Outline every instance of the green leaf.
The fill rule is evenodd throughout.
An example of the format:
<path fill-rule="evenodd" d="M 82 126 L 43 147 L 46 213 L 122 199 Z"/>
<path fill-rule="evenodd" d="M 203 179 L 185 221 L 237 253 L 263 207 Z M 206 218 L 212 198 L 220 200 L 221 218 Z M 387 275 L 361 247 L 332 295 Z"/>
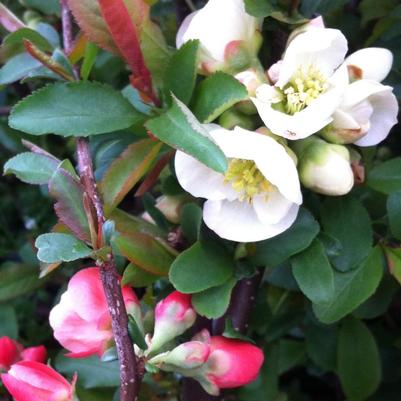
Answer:
<path fill-rule="evenodd" d="M 146 139 L 130 144 L 119 157 L 115 159 L 106 172 L 100 184 L 100 188 L 105 206 L 105 212 L 108 213 L 118 205 L 128 193 L 149 170 L 156 158 L 161 148 L 162 144 L 150 139 Z"/>
<path fill-rule="evenodd" d="M 246 12 L 251 15 L 255 17 L 259 17 L 263 18 L 269 16 L 275 11 L 277 10 L 277 5 L 272 4 L 272 0 L 245 0 L 245 2 Z"/>
<path fill-rule="evenodd" d="M 199 48 L 200 44 L 198 40 L 191 40 L 187 42 L 171 57 L 169 65 L 166 71 L 165 83 L 167 91 L 172 93 L 180 100 L 187 105 L 190 100 L 195 86 L 197 72 Z"/>
<path fill-rule="evenodd" d="M 234 268 L 233 260 L 224 248 L 219 244 L 215 242 L 196 242 L 193 246 L 181 253 L 172 264 L 169 276 L 171 282 L 177 290 L 183 293 L 196 293 L 201 292 L 210 288 L 218 286 L 224 283 L 232 276 Z"/>
<path fill-rule="evenodd" d="M 319 225 L 309 211 L 303 208 L 301 208 L 294 224 L 285 232 L 269 240 L 258 242 L 255 245 L 256 248 L 250 257 L 252 261 L 255 265 L 262 266 L 275 267 L 282 263 L 290 257 L 300 252 L 309 247 L 312 242 L 319 232 Z"/>
<path fill-rule="evenodd" d="M 0 68 L 0 85 L 6 85 L 20 80 L 27 76 L 29 73 L 42 65 L 40 62 L 27 53 L 23 53 L 15 56 L 9 60 L 7 62 L 4 66 Z"/>
<path fill-rule="evenodd" d="M 311 246 L 301 253 L 292 258 L 292 268 L 294 276 L 302 292 L 314 303 L 327 303 L 331 301 L 334 295 L 334 275 L 333 270 L 326 255 L 323 247 L 319 240 L 315 239 Z"/>
<path fill-rule="evenodd" d="M 100 387 L 116 387 L 120 385 L 119 368 L 118 361 L 103 362 L 96 356 L 85 358 L 76 359 L 66 357 L 61 353 L 57 355 L 55 362 L 55 367 L 60 373 L 72 377 L 76 372 L 78 375 L 78 382 L 83 388 L 88 389 Z"/>
<path fill-rule="evenodd" d="M 224 154 L 218 146 L 214 143 L 205 127 L 200 123 L 183 103 L 173 96 L 173 105 L 166 113 L 156 118 L 149 121 L 145 124 L 152 134 L 164 142 L 173 147 L 183 151 L 194 157 L 212 169 L 218 172 L 224 173 L 228 166 L 226 158 Z"/>
<path fill-rule="evenodd" d="M 148 272 L 136 266 L 132 262 L 125 268 L 122 280 L 122 285 L 129 285 L 136 288 L 145 287 L 150 285 L 160 278 L 160 276 Z"/>
<path fill-rule="evenodd" d="M 23 40 L 26 39 L 28 40 L 40 49 L 47 52 L 52 52 L 54 48 L 52 44 L 38 31 L 30 28 L 25 27 L 18 30 L 7 35 L 4 39 L 0 49 L 0 57 L 3 59 L 8 59 L 12 56 L 25 51 Z M 46 25 L 42 23 L 40 26 L 41 28 Z"/>
<path fill-rule="evenodd" d="M 381 380 L 381 363 L 379 353 L 375 339 L 369 329 L 363 322 L 356 319 L 346 319 L 339 333 L 338 352 L 338 372 L 343 389 L 349 400 L 354 401 L 358 401 L 365 400 L 377 390 Z"/>
<path fill-rule="evenodd" d="M 214 120 L 225 111 L 231 107 L 236 103 L 247 98 L 248 94 L 246 88 L 240 82 L 230 75 L 222 72 L 217 72 L 201 82 L 196 91 L 194 104 L 192 108 L 196 117 L 203 123 L 208 123 Z"/>
<path fill-rule="evenodd" d="M 91 236 L 88 221 L 83 203 L 84 189 L 80 181 L 67 171 L 60 167 L 53 174 L 49 182 L 49 192 L 51 196 L 57 200 L 57 202 L 54 206 L 55 211 L 59 221 L 66 225 L 79 239 L 86 242 L 90 242 Z"/>
<path fill-rule="evenodd" d="M 314 324 L 309 324 L 306 328 L 305 334 L 307 351 L 310 358 L 316 365 L 322 369 L 329 371 L 335 371 L 337 364 L 337 343 L 338 331 L 336 326 L 326 326 Z"/>
<path fill-rule="evenodd" d="M 0 326 L 0 337 L 7 336 L 14 339 L 18 339 L 18 327 L 17 316 L 14 307 L 6 305 L 0 305 L 0 320 L 2 323 Z"/>
<path fill-rule="evenodd" d="M 219 286 L 213 287 L 201 292 L 197 293 L 192 296 L 192 304 L 199 315 L 207 317 L 209 319 L 215 319 L 223 316 L 230 304 L 231 294 L 234 287 L 237 282 L 235 278 L 231 278 L 226 282 Z"/>
<path fill-rule="evenodd" d="M 368 258 L 355 269 L 345 273 L 339 272 L 335 272 L 334 276 L 335 284 L 335 294 L 330 303 L 314 304 L 313 307 L 314 311 L 318 319 L 326 324 L 330 324 L 339 320 L 354 310 L 373 294 L 376 290 L 381 280 L 383 272 L 382 254 L 379 248 L 375 247 L 371 252 Z"/>
<path fill-rule="evenodd" d="M 83 80 L 88 80 L 90 74 L 93 66 L 94 66 L 98 52 L 98 48 L 94 43 L 90 42 L 89 42 L 86 47 L 85 54 L 81 69 L 81 76 Z"/>
<path fill-rule="evenodd" d="M 0 302 L 7 301 L 18 297 L 22 295 L 26 296 L 31 291 L 41 286 L 44 281 L 39 279 L 39 273 L 38 268 L 20 264 L 10 264 L 8 265 L 2 265 L 0 272 Z"/>
<path fill-rule="evenodd" d="M 112 241 L 113 245 L 116 246 L 120 253 L 132 263 L 149 273 L 160 276 L 167 276 L 174 258 L 174 257 L 166 248 L 163 244 L 147 234 L 138 232 L 134 233 L 117 235 Z"/>
<path fill-rule="evenodd" d="M 367 185 L 376 190 L 385 194 L 389 194 L 393 192 L 401 190 L 401 158 L 399 157 L 384 162 L 373 168 L 369 173 L 367 179 Z"/>
<path fill-rule="evenodd" d="M 134 344 L 138 346 L 141 350 L 146 350 L 148 347 L 145 340 L 144 335 L 138 325 L 134 318 L 130 315 L 129 316 L 129 322 L 128 327 L 129 333 Z"/>
<path fill-rule="evenodd" d="M 199 238 L 202 221 L 203 212 L 201 208 L 197 204 L 193 203 L 190 203 L 183 206 L 181 213 L 181 227 L 183 231 L 185 238 L 192 243 L 198 240 Z"/>
<path fill-rule="evenodd" d="M 81 81 L 83 82 L 61 83 L 45 86 L 19 102 L 13 109 L 9 118 L 9 125 L 18 130 L 35 135 L 53 133 L 65 136 L 86 136 L 105 133 L 127 128 L 141 121 L 143 116 L 134 109 L 126 98 L 119 92 L 106 85 Z"/>
<path fill-rule="evenodd" d="M 279 373 L 280 375 L 297 366 L 305 362 L 306 358 L 306 351 L 304 342 L 286 339 L 282 339 L 279 343 Z"/>
<path fill-rule="evenodd" d="M 401 191 L 396 191 L 398 192 L 391 193 L 388 198 L 387 203 L 387 210 L 390 228 L 392 234 L 396 239 L 401 240 Z"/>
<path fill-rule="evenodd" d="M 84 243 L 73 236 L 68 234 L 58 233 L 47 233 L 39 236 L 36 240 L 35 245 L 38 250 L 37 258 L 41 261 L 47 263 L 53 263 L 61 261 L 68 262 L 83 258 L 89 257 L 92 253 L 92 250 L 88 247 Z"/>
<path fill-rule="evenodd" d="M 24 0 L 24 2 L 28 7 L 37 9 L 38 10 L 46 14 L 51 15 L 51 14 L 56 15 L 60 15 L 60 4 L 58 0 Z"/>
<path fill-rule="evenodd" d="M 347 271 L 353 269 L 365 259 L 370 252 L 373 242 L 373 234 L 369 214 L 359 201 L 351 197 L 343 197 L 339 198 L 332 198 L 328 199 L 323 203 L 322 214 L 322 224 L 326 233 L 339 240 L 342 246 L 341 253 L 331 259 L 334 266 L 341 271 Z"/>
<path fill-rule="evenodd" d="M 4 174 L 13 174 L 22 181 L 31 184 L 36 184 L 40 185 L 48 183 L 59 163 L 57 159 L 44 155 L 30 152 L 26 152 L 17 155 L 9 160 L 7 162 L 4 166 Z"/>

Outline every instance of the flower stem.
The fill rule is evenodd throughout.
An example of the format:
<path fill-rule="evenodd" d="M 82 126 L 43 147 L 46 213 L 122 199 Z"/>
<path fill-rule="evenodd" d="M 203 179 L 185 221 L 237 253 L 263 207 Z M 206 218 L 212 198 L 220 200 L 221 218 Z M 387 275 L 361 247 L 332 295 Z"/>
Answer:
<path fill-rule="evenodd" d="M 120 367 L 120 378 L 121 382 L 120 401 L 136 401 L 138 398 L 140 383 L 140 379 L 137 367 L 137 362 L 132 343 L 128 330 L 128 318 L 122 293 L 119 279 L 113 254 L 110 252 L 107 261 L 98 260 L 97 264 L 100 269 L 102 282 L 108 306 L 112 321 L 112 328 L 118 355 Z M 92 204 L 97 220 L 97 241 L 94 248 L 101 248 L 103 245 L 102 230 L 105 220 L 102 201 L 99 196 L 94 176 L 92 160 L 88 143 L 85 138 L 77 138 L 77 150 L 78 168 L 81 180 L 87 194 Z M 67 0 L 61 0 L 64 49 L 67 53 L 72 49 L 72 24 L 71 15 L 68 7 Z M 76 72 L 78 79 L 79 74 Z"/>

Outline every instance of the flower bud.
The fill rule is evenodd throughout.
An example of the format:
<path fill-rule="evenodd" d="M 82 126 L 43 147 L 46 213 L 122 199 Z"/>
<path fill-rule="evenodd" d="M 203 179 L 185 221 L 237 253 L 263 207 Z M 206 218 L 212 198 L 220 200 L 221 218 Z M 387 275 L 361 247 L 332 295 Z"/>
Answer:
<path fill-rule="evenodd" d="M 46 346 L 40 345 L 42 346 L 30 347 L 25 349 L 21 352 L 21 356 L 22 360 L 27 361 L 34 361 L 42 363 L 45 363 L 47 358 L 47 351 L 45 347 Z"/>
<path fill-rule="evenodd" d="M 0 375 L 4 385 L 16 401 L 25 401 L 29 400 L 36 401 L 72 401 L 74 396 L 74 386 L 76 378 L 71 385 L 66 379 L 49 366 L 38 362 L 28 361 L 22 361 L 13 365 L 7 374 Z"/>
<path fill-rule="evenodd" d="M 205 364 L 191 372 L 187 374 L 199 381 L 202 386 L 209 394 L 218 395 L 221 389 L 239 387 L 248 384 L 256 379 L 264 360 L 264 356 L 262 350 L 254 345 L 245 341 L 235 339 L 231 339 L 220 336 L 212 336 L 209 340 L 210 352 L 209 356 Z M 207 336 L 201 335 L 207 342 Z"/>
<path fill-rule="evenodd" d="M 222 114 L 219 119 L 219 125 L 225 128 L 230 130 L 238 126 L 245 129 L 249 130 L 253 130 L 255 127 L 253 119 L 249 116 L 233 109 L 229 109 Z"/>
<path fill-rule="evenodd" d="M 159 368 L 166 371 L 177 371 L 177 369 L 181 370 L 192 369 L 199 367 L 207 361 L 210 353 L 210 347 L 208 344 L 198 341 L 192 341 L 181 344 L 172 351 L 160 354 L 148 361 Z"/>
<path fill-rule="evenodd" d="M 78 358 L 97 354 L 100 358 L 106 350 L 113 346 L 113 335 L 111 325 L 111 317 L 109 313 L 107 303 L 102 284 L 99 269 L 95 267 L 84 269 L 75 274 L 69 282 L 67 290 L 61 297 L 60 303 L 54 307 L 50 313 L 49 320 L 54 332 L 54 336 L 60 343 L 63 346 L 71 352 L 68 356 Z M 138 300 L 134 292 L 129 286 L 121 288 L 127 312 L 135 317 L 140 327 L 140 322 L 137 320 L 140 315 L 140 309 Z"/>
<path fill-rule="evenodd" d="M 20 359 L 20 353 L 22 349 L 21 345 L 8 337 L 0 337 L 0 371 L 7 371 L 10 367 L 10 366 L 16 362 Z"/>
<path fill-rule="evenodd" d="M 193 325 L 196 319 L 196 314 L 191 305 L 191 297 L 192 296 L 175 291 L 156 305 L 155 314 L 155 324 L 154 333 L 147 352 L 150 353 L 159 350 L 164 345 L 173 339 L 182 334 Z"/>
<path fill-rule="evenodd" d="M 168 221 L 177 225 L 180 221 L 181 213 L 182 208 L 186 201 L 186 195 L 170 196 L 164 195 L 157 199 L 155 207 L 161 211 Z"/>
<path fill-rule="evenodd" d="M 218 70 L 231 71 L 239 71 L 246 68 L 252 63 L 256 56 L 261 44 L 261 36 L 259 32 L 261 24 L 261 19 L 256 18 L 246 13 L 243 0 L 232 0 L 228 1 L 214 0 L 209 0 L 203 8 L 189 15 L 183 22 L 177 34 L 176 43 L 178 48 L 188 41 L 193 39 L 197 39 L 201 42 L 200 61 L 200 71 L 205 74 L 209 74 Z"/>
<path fill-rule="evenodd" d="M 304 186 L 318 193 L 335 196 L 347 194 L 352 188 L 354 184 L 354 177 L 350 162 L 350 154 L 347 148 L 340 145 L 330 144 L 321 139 L 315 138 L 310 138 L 294 145 L 294 149 L 299 161 L 298 168 L 301 181 Z"/>

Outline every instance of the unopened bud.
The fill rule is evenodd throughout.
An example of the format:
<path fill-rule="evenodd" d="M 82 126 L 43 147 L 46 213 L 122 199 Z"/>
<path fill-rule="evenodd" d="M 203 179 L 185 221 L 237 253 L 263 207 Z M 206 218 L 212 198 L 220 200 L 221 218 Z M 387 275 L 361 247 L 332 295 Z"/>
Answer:
<path fill-rule="evenodd" d="M 184 370 L 198 368 L 206 362 L 210 353 L 210 347 L 208 344 L 198 341 L 190 341 L 180 345 L 171 351 L 160 354 L 149 360 L 149 363 L 154 365 L 165 371 L 170 371 Z"/>
<path fill-rule="evenodd" d="M 308 138 L 296 146 L 295 150 L 299 161 L 298 168 L 301 182 L 306 187 L 318 193 L 335 196 L 344 195 L 348 193 L 352 188 L 354 184 L 354 175 L 351 167 L 350 154 L 347 148 L 340 145 L 330 144 L 321 139 L 315 138 Z"/>
<path fill-rule="evenodd" d="M 173 339 L 182 334 L 193 325 L 196 319 L 196 313 L 191 305 L 191 297 L 192 296 L 175 291 L 156 305 L 155 314 L 155 324 L 154 333 L 147 352 L 149 354 L 160 349 L 164 345 Z"/>
<path fill-rule="evenodd" d="M 233 128 L 237 126 L 248 130 L 253 131 L 255 127 L 253 119 L 251 117 L 233 109 L 229 109 L 220 116 L 219 121 L 219 125 L 229 130 L 235 129 Z"/>

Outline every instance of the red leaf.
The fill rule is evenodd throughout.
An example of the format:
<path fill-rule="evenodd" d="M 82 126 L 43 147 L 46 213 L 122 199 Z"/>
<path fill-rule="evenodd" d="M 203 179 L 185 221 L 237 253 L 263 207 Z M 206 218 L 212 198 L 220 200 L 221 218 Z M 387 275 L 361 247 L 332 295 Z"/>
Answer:
<path fill-rule="evenodd" d="M 17 31 L 17 30 L 25 27 L 25 24 L 6 7 L 2 4 L 0 2 L 0 23 L 7 31 L 12 32 Z"/>
<path fill-rule="evenodd" d="M 140 27 L 146 17 L 147 12 L 145 6 L 137 12 L 132 13 L 132 4 L 130 7 L 131 15 L 123 0 L 99 0 L 100 9 L 102 14 L 116 45 L 131 68 L 133 75 L 131 82 L 135 88 L 139 90 L 146 97 L 150 99 L 157 105 L 158 101 L 153 91 L 151 75 L 146 65 L 140 46 Z M 144 4 L 141 0 L 138 4 Z"/>

